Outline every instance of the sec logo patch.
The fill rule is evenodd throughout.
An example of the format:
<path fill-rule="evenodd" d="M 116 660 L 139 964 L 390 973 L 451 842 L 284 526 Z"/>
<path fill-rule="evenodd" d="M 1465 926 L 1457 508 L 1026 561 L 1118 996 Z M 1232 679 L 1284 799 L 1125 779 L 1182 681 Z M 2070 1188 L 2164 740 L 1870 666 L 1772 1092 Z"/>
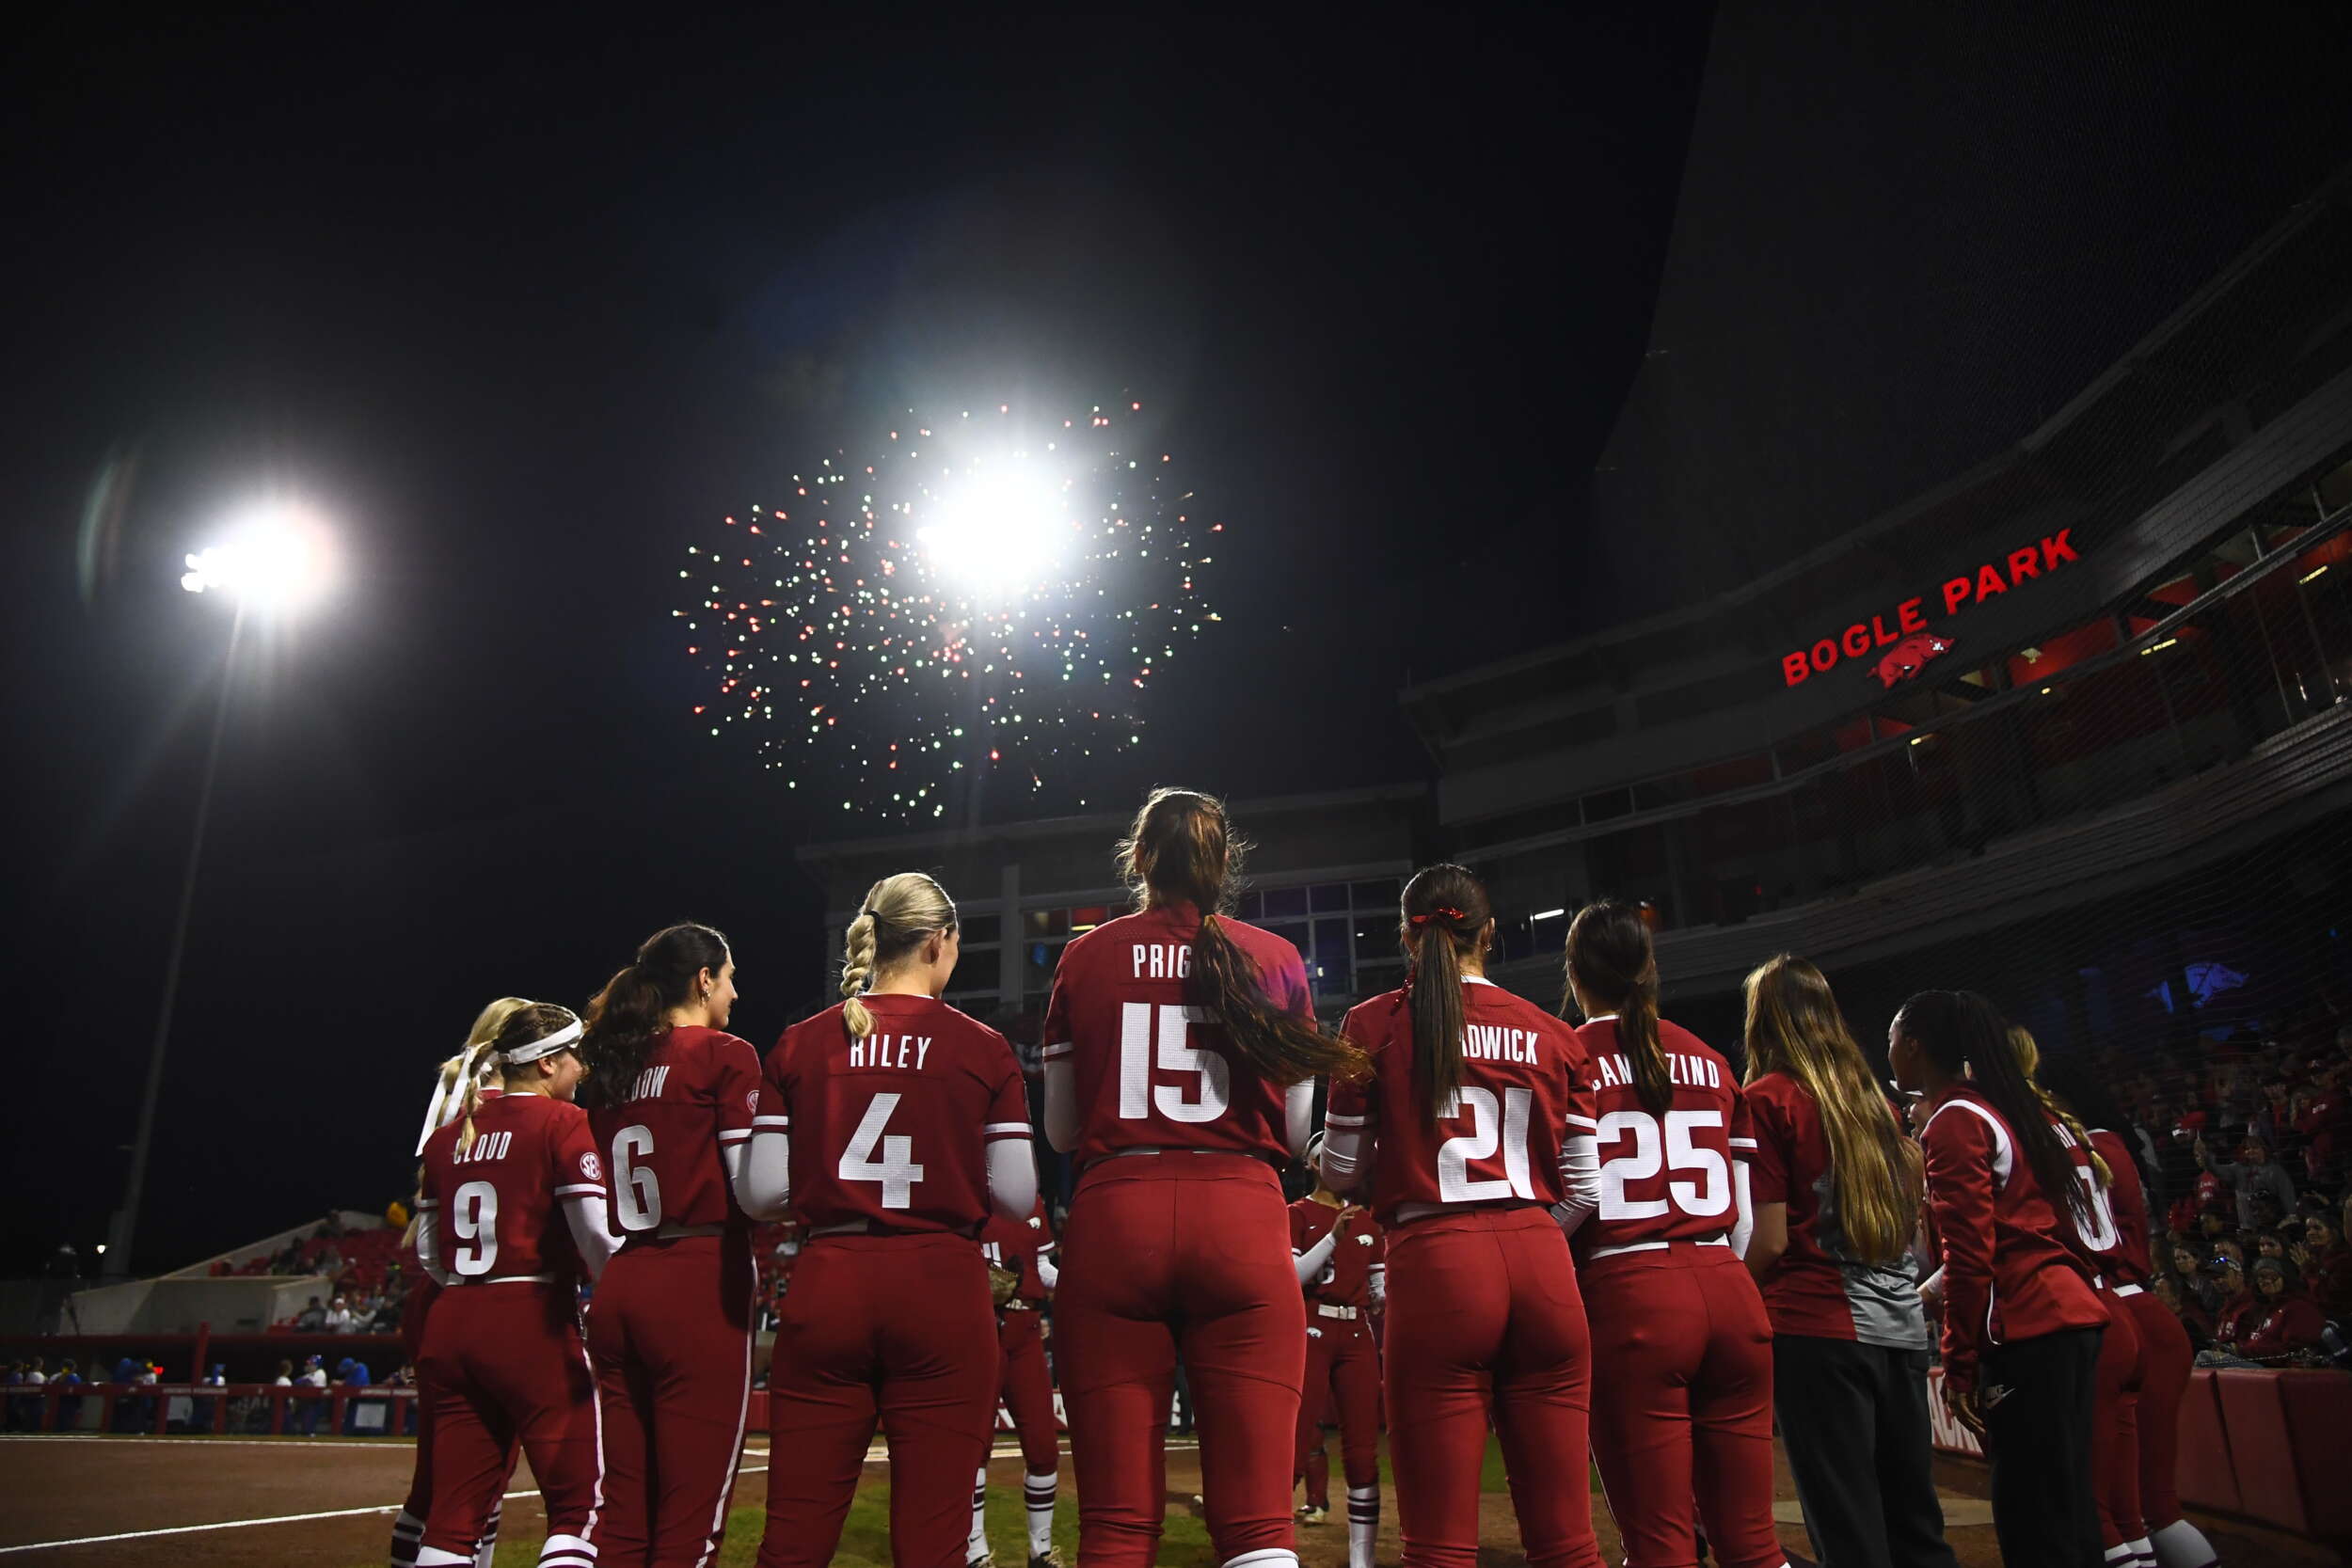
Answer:
<path fill-rule="evenodd" d="M 747 1109 L 756 1114 L 759 1097 L 757 1089 L 746 1092 L 745 1099 Z"/>
<path fill-rule="evenodd" d="M 579 1165 L 583 1178 L 590 1181 L 600 1181 L 602 1178 L 601 1164 L 596 1153 L 590 1152 L 580 1155 Z"/>

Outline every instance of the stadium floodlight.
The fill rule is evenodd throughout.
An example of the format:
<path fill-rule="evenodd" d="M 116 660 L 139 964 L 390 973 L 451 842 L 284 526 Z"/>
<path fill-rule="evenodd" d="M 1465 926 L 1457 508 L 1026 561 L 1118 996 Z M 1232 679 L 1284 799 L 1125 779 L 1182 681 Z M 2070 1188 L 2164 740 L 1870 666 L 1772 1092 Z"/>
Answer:
<path fill-rule="evenodd" d="M 1530 917 L 1531 922 L 1543 921 L 1563 916 L 1565 912 L 1565 908 L 1555 908 L 1534 913 Z"/>
<path fill-rule="evenodd" d="M 308 509 L 283 503 L 267 503 L 233 519 L 222 542 L 186 556 L 181 586 L 192 594 L 219 593 L 234 598 L 241 607 L 274 613 L 294 612 L 317 601 L 332 584 L 332 563 L 326 530 Z"/>
<path fill-rule="evenodd" d="M 938 499 L 928 520 L 918 516 L 917 539 L 936 572 L 980 596 L 1005 594 L 1040 582 L 1059 567 L 1073 538 L 1064 483 L 1016 458 L 1000 467 L 983 467 Z"/>

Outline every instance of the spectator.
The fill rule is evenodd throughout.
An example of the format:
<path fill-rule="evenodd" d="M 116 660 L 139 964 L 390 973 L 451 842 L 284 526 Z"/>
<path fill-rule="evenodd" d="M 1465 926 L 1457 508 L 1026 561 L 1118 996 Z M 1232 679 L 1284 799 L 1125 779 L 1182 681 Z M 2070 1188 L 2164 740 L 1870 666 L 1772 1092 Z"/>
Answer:
<path fill-rule="evenodd" d="M 2201 1138 L 2196 1146 L 2199 1163 L 2234 1193 L 2240 1228 L 2257 1228 L 2261 1226 L 2259 1197 L 2266 1195 L 2275 1206 L 2270 1223 L 2295 1208 L 2295 1188 L 2285 1170 L 2271 1160 L 2268 1150 L 2259 1138 L 2248 1137 L 2239 1148 L 2239 1159 L 2233 1163 L 2216 1160 Z"/>
<path fill-rule="evenodd" d="M 2258 1306 L 2251 1331 L 2239 1341 L 2239 1353 L 2251 1359 L 2274 1363 L 2289 1360 L 2319 1346 L 2327 1325 L 2317 1306 L 2292 1286 L 2286 1267 L 2277 1260 L 2265 1259 L 2254 1266 Z"/>
<path fill-rule="evenodd" d="M 326 1310 L 319 1297 L 314 1295 L 310 1298 L 308 1306 L 296 1316 L 294 1325 L 298 1331 L 316 1332 L 325 1327 Z"/>
<path fill-rule="evenodd" d="M 79 1427 L 83 1400 L 78 1396 L 66 1396 L 59 1399 L 57 1424 L 59 1430 L 73 1430 Z M 85 1385 L 75 1360 L 69 1357 L 61 1360 L 54 1381 L 62 1387 L 74 1388 Z"/>
<path fill-rule="evenodd" d="M 348 1396 L 372 1386 L 371 1371 L 367 1364 L 347 1355 L 340 1361 L 337 1368 L 337 1377 Z M 358 1430 L 359 1400 L 347 1396 L 342 1428 L 343 1435 L 354 1435 Z"/>
<path fill-rule="evenodd" d="M 274 1386 L 290 1387 L 294 1386 L 293 1361 L 281 1358 L 278 1374 L 274 1381 Z"/>
<path fill-rule="evenodd" d="M 2306 1280 L 2316 1306 L 2327 1319 L 2352 1324 L 2352 1248 L 2347 1248 L 2332 1218 L 2315 1215 L 2305 1223 L 2302 1240 L 2289 1249 L 2289 1258 Z"/>
<path fill-rule="evenodd" d="M 301 1402 L 303 1436 L 314 1436 L 319 1420 L 326 1403 L 323 1394 L 328 1380 L 322 1356 L 313 1354 L 306 1358 L 303 1371 L 296 1380 L 297 1388 L 321 1390 L 320 1395 L 305 1398 Z"/>
<path fill-rule="evenodd" d="M 2209 1269 L 2215 1278 L 2218 1304 L 2215 1311 L 2214 1341 L 2216 1348 L 2243 1355 L 2242 1344 L 2252 1335 L 2263 1314 L 2262 1305 L 2248 1287 L 2242 1263 L 2226 1258 L 2217 1258 Z"/>
<path fill-rule="evenodd" d="M 2291 1102 L 2295 1130 L 2305 1142 L 2304 1159 L 2307 1178 L 2315 1184 L 2331 1185 L 2344 1178 L 2345 1148 L 2352 1143 L 2352 1097 L 2347 1097 L 2344 1086 L 2345 1068 L 2339 1062 L 2315 1061 L 2311 1064 L 2311 1080 Z"/>
<path fill-rule="evenodd" d="M 2194 1294 L 2185 1291 L 2180 1278 L 2171 1275 L 2158 1275 L 2152 1288 L 2155 1294 L 2181 1322 L 2193 1350 L 2202 1351 L 2211 1344 L 2211 1319 L 2198 1304 Z"/>
<path fill-rule="evenodd" d="M 337 1295 L 324 1316 L 323 1326 L 326 1331 L 339 1334 L 351 1332 L 352 1315 L 342 1295 Z"/>

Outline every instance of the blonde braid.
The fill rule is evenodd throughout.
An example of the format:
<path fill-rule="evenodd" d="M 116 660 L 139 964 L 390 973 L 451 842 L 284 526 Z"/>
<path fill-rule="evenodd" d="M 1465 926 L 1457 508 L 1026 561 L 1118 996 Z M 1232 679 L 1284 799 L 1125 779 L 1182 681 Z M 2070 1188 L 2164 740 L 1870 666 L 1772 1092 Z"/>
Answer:
<path fill-rule="evenodd" d="M 2046 1113 L 2066 1130 L 2084 1150 L 2101 1189 L 2112 1186 L 2112 1172 L 2090 1140 L 2090 1136 L 2080 1119 L 2057 1097 L 2039 1082 L 2040 1054 L 2038 1043 L 2025 1027 L 2012 1025 L 2010 1031 L 2010 1039 L 2024 1076 Z"/>
<path fill-rule="evenodd" d="M 874 1033 L 875 1022 L 860 997 L 872 974 L 877 954 L 876 919 L 869 910 L 863 910 L 848 929 L 846 941 L 846 959 L 840 983 L 843 1021 L 851 1038 L 861 1040 Z"/>
<path fill-rule="evenodd" d="M 493 1043 L 486 1040 L 470 1046 L 459 1060 L 459 1069 L 464 1085 L 462 1106 L 463 1125 L 456 1148 L 462 1151 L 470 1149 L 475 1138 L 474 1117 L 483 1104 L 482 1071 L 485 1057 L 493 1053 Z"/>

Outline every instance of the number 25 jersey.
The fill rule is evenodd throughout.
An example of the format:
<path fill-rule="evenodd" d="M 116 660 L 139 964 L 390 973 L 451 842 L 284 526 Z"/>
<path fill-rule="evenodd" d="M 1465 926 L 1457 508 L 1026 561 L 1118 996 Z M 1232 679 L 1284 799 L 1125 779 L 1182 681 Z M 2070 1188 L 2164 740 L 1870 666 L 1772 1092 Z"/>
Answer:
<path fill-rule="evenodd" d="M 1236 1152 L 1285 1164 L 1291 1157 L 1285 1120 L 1285 1093 L 1238 1056 L 1221 1030 L 1184 1002 L 1200 923 L 1190 905 L 1159 907 L 1113 920 L 1069 942 L 1060 958 L 1045 1021 L 1045 1060 L 1069 1059 L 1073 1069 L 1082 1135 L 1075 1155 L 1080 1166 L 1124 1149 L 1160 1148 Z M 1315 1016 L 1302 958 L 1289 941 L 1236 920 L 1218 917 L 1220 930 L 1256 968 L 1272 1006 L 1311 1022 Z"/>
<path fill-rule="evenodd" d="M 1325 1123 L 1334 1132 L 1360 1131 L 1374 1146 L 1372 1207 L 1384 1224 L 1394 1225 L 1399 1206 L 1559 1204 L 1565 1193 L 1560 1160 L 1567 1132 L 1592 1127 L 1592 1073 L 1581 1043 L 1566 1024 L 1501 986 L 1474 978 L 1462 984 L 1465 1022 L 1459 1090 L 1454 1111 L 1432 1126 L 1419 1096 L 1409 990 L 1400 988 L 1352 1008 L 1342 1028 L 1371 1057 L 1372 1072 L 1360 1082 L 1332 1085 Z"/>
<path fill-rule="evenodd" d="M 767 1059 L 759 1110 L 761 1125 L 788 1134 L 791 1210 L 812 1230 L 863 1221 L 882 1229 L 977 1234 L 991 1211 L 984 1148 L 1001 1140 L 1032 1136 L 1020 1069 L 1002 1035 L 935 998 L 882 993 L 863 998 L 876 1027 L 863 1041 L 850 1038 L 839 1005 L 789 1028 Z"/>
<path fill-rule="evenodd" d="M 1601 1017 L 1576 1030 L 1594 1065 L 1599 1208 L 1576 1235 L 1580 1252 L 1724 1238 L 1738 1218 L 1733 1161 L 1746 1161 L 1757 1146 L 1737 1078 L 1723 1056 L 1687 1031 L 1662 1019 L 1657 1026 L 1673 1092 L 1664 1114 L 1653 1114 L 1642 1100 L 1629 1062 L 1619 1044 L 1616 1019 Z"/>

